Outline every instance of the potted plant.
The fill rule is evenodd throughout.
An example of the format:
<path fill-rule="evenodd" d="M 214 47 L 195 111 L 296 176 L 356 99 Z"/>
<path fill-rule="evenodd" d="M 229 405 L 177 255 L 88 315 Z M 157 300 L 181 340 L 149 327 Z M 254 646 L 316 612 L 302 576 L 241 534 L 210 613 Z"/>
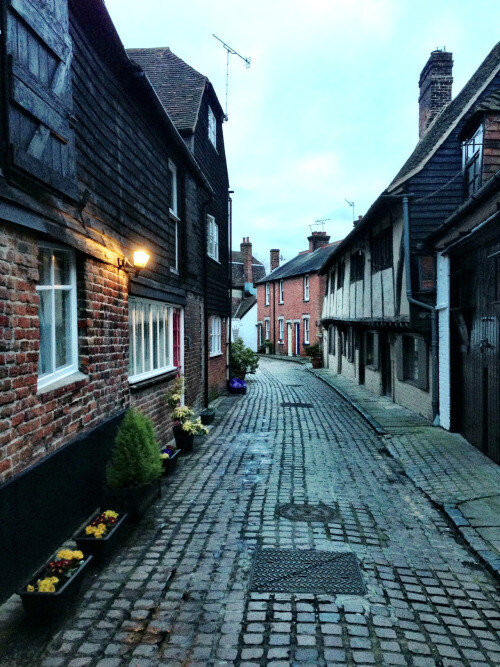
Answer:
<path fill-rule="evenodd" d="M 180 453 L 180 449 L 175 449 L 171 446 L 166 446 L 160 453 L 160 457 L 162 465 L 163 471 L 163 476 L 170 474 L 177 464 L 178 456 Z"/>
<path fill-rule="evenodd" d="M 111 460 L 106 469 L 107 488 L 105 490 L 106 506 L 116 507 L 118 511 L 127 513 L 130 520 L 135 521 L 139 519 L 150 505 L 159 497 L 161 490 L 159 479 L 162 472 L 161 462 L 158 453 L 159 449 L 155 439 L 152 421 L 136 409 L 132 408 L 127 413 L 119 428 L 115 441 L 115 446 Z"/>
<path fill-rule="evenodd" d="M 215 416 L 216 411 L 212 408 L 205 408 L 200 414 L 201 421 L 203 425 L 208 425 L 212 423 L 213 423 Z"/>
<path fill-rule="evenodd" d="M 244 343 L 242 339 L 238 339 L 231 344 L 230 359 L 230 365 L 233 377 L 235 377 L 244 380 L 247 373 L 252 374 L 256 372 L 259 362 L 258 354 L 252 351 L 250 347 L 245 347 Z"/>
<path fill-rule="evenodd" d="M 305 349 L 306 355 L 310 358 L 313 368 L 320 368 L 322 364 L 321 352 L 320 347 L 318 341 L 310 345 L 305 345 Z"/>
<path fill-rule="evenodd" d="M 67 605 L 78 593 L 86 568 L 92 559 L 91 555 L 86 556 L 79 550 L 62 549 L 37 572 L 28 585 L 19 592 L 25 612 L 41 620 L 62 612 L 67 609 Z"/>
<path fill-rule="evenodd" d="M 117 543 L 122 533 L 122 529 L 127 517 L 127 513 L 119 513 L 112 510 L 106 510 L 103 512 L 97 513 L 83 531 L 76 535 L 75 540 L 78 548 L 85 554 L 91 554 L 94 558 L 94 564 L 99 564 L 108 556 Z"/>
<path fill-rule="evenodd" d="M 265 353 L 268 354 L 272 354 L 274 351 L 274 346 L 271 340 L 267 339 L 264 342 Z"/>
<path fill-rule="evenodd" d="M 194 447 L 194 435 L 204 435 L 208 434 L 208 430 L 202 423 L 200 418 L 196 419 L 192 419 L 194 413 L 192 409 L 186 406 L 180 406 L 174 409 L 171 416 L 174 421 L 173 431 L 177 447 L 183 452 L 192 452 Z"/>

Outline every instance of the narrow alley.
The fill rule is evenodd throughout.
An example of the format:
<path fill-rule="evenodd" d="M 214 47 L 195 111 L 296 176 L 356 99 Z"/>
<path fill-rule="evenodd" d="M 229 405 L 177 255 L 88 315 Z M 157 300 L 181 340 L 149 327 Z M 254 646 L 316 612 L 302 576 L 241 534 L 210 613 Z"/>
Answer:
<path fill-rule="evenodd" d="M 84 666 L 165 665 L 170 667 L 220 665 L 256 666 L 321 665 L 498 665 L 500 661 L 500 597 L 498 583 L 463 542 L 446 517 L 419 490 L 385 448 L 384 442 L 341 396 L 299 364 L 262 359 L 258 372 L 249 379 L 247 395 L 221 398 L 214 427 L 191 454 L 182 458 L 174 474 L 165 480 L 161 499 L 129 534 L 111 561 L 89 577 L 84 593 L 62 621 L 37 629 L 26 622 L 18 598 L 8 603 L 0 616 L 0 665 Z"/>

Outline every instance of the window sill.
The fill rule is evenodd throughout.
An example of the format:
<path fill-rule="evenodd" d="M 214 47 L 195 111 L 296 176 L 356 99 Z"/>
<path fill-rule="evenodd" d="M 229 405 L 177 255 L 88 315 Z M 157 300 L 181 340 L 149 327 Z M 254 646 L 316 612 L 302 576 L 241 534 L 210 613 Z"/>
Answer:
<path fill-rule="evenodd" d="M 37 389 L 37 394 L 42 395 L 46 393 L 54 391 L 63 387 L 77 383 L 89 383 L 89 376 L 79 371 L 76 371 L 53 382 L 49 384 L 45 385 L 41 388 Z"/>
<path fill-rule="evenodd" d="M 137 380 L 129 379 L 130 390 L 134 392 L 174 378 L 177 374 L 178 369 L 174 367 L 157 375 L 152 376 L 147 378 Z"/>
<path fill-rule="evenodd" d="M 170 267 L 170 272 L 175 275 L 178 276 L 179 276 L 179 270 L 172 267 Z"/>
<path fill-rule="evenodd" d="M 306 299 L 305 297 L 303 300 L 304 304 L 305 302 L 309 302 L 311 300 L 308 298 Z"/>
<path fill-rule="evenodd" d="M 210 353 L 209 356 L 210 358 L 214 358 L 217 357 L 222 356 L 223 352 L 222 351 L 218 351 L 216 352 Z"/>
<path fill-rule="evenodd" d="M 216 263 L 220 265 L 221 264 L 220 260 L 213 256 L 209 254 L 208 253 L 207 257 Z"/>

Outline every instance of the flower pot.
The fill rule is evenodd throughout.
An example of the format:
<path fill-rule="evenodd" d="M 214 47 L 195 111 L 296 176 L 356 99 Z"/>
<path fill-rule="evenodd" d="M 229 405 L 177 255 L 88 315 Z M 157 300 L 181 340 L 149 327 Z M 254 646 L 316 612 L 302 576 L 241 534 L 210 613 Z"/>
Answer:
<path fill-rule="evenodd" d="M 312 367 L 316 369 L 321 368 L 322 366 L 322 359 L 319 357 L 312 357 L 311 359 Z"/>
<path fill-rule="evenodd" d="M 213 409 L 206 409 L 201 412 L 200 416 L 202 424 L 207 425 L 213 423 L 215 416 L 215 410 Z"/>
<path fill-rule="evenodd" d="M 159 477 L 148 484 L 136 487 L 120 488 L 104 487 L 104 497 L 102 506 L 111 507 L 115 508 L 119 513 L 124 513 L 128 514 L 128 520 L 134 522 L 138 521 L 161 494 L 161 485 Z"/>
<path fill-rule="evenodd" d="M 53 616 L 61 613 L 67 610 L 68 605 L 77 595 L 84 577 L 86 568 L 92 560 L 92 556 L 89 555 L 84 558 L 82 565 L 76 570 L 72 574 L 65 583 L 54 592 L 46 593 L 42 593 L 37 591 L 29 592 L 25 588 L 19 592 L 25 612 L 29 615 L 41 621 Z M 51 558 L 31 579 L 30 584 L 33 586 L 46 570 L 49 563 L 55 558 Z"/>
<path fill-rule="evenodd" d="M 75 541 L 79 550 L 86 554 L 93 556 L 93 564 L 100 564 L 113 550 L 123 534 L 124 525 L 128 515 L 124 513 L 119 516 L 116 524 L 111 527 L 102 538 L 96 538 L 91 535 L 87 535 L 84 530 L 75 537 Z M 96 518 L 97 514 L 92 518 Z"/>
<path fill-rule="evenodd" d="M 162 460 L 163 471 L 163 475 L 165 476 L 171 473 L 177 464 L 178 458 L 180 454 L 180 449 L 176 449 L 170 457 Z"/>
<path fill-rule="evenodd" d="M 187 432 L 182 429 L 182 425 L 174 425 L 173 430 L 174 436 L 177 448 L 182 452 L 192 452 L 194 447 L 194 435 Z"/>

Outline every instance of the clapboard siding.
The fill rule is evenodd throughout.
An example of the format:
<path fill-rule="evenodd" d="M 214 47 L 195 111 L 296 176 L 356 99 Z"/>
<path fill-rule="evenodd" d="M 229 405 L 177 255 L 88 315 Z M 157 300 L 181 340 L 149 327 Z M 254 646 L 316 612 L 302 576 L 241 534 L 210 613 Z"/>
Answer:
<path fill-rule="evenodd" d="M 229 254 L 228 195 L 229 184 L 222 128 L 222 112 L 218 116 L 220 107 L 210 92 L 206 89 L 201 105 L 195 132 L 194 151 L 195 157 L 207 176 L 214 191 L 215 195 L 207 206 L 207 213 L 213 215 L 219 227 L 219 264 L 209 258 L 207 262 L 207 308 L 210 313 L 222 316 L 229 316 Z M 208 138 L 208 109 L 209 105 L 217 118 L 217 151 Z"/>
<path fill-rule="evenodd" d="M 99 220 L 102 232 L 120 240 L 124 246 L 146 245 L 152 252 L 151 268 L 141 276 L 141 294 L 149 286 L 154 295 L 158 290 L 168 291 L 178 303 L 185 300 L 186 290 L 202 291 L 201 271 L 186 271 L 190 264 L 198 267 L 203 234 L 198 203 L 198 189 L 185 158 L 166 132 L 164 123 L 138 93 L 132 73 L 103 62 L 86 33 L 86 27 L 74 20 L 70 27 L 74 50 L 73 75 L 73 92 L 75 111 L 78 121 L 76 132 L 77 161 L 80 190 L 89 190 L 92 194 L 86 209 L 91 218 Z M 169 216 L 169 158 L 176 164 L 179 180 L 179 234 L 181 241 L 181 272 L 178 276 L 169 271 L 174 264 L 175 227 Z M 187 191 L 195 201 L 186 206 Z M 187 216 L 192 217 L 188 225 Z"/>

